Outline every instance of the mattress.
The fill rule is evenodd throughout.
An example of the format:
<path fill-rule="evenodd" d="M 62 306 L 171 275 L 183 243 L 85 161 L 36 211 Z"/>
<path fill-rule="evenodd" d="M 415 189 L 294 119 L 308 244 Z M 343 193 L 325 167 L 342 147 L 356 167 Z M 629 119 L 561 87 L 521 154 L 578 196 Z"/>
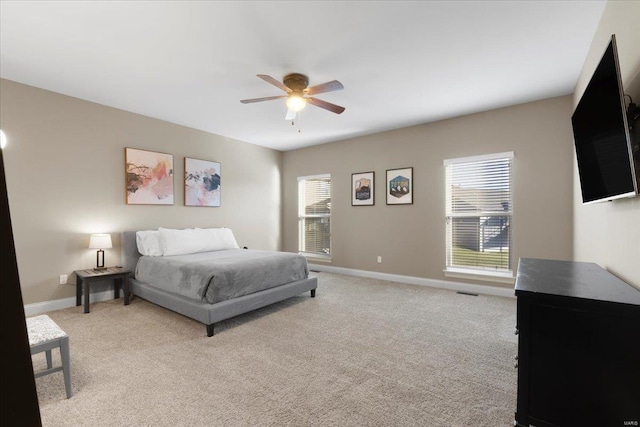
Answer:
<path fill-rule="evenodd" d="M 284 252 L 237 249 L 232 249 L 184 255 L 170 256 L 140 256 L 135 271 L 135 279 L 167 291 L 212 304 L 307 278 L 309 273 L 306 258 L 301 255 Z"/>

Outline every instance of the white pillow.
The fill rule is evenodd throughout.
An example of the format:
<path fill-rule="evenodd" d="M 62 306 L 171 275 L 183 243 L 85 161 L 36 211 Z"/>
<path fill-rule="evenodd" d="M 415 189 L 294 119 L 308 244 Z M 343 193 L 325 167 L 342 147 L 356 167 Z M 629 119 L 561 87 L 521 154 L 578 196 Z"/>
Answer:
<path fill-rule="evenodd" d="M 181 255 L 202 252 L 206 251 L 204 241 L 196 229 L 173 229 L 159 228 L 160 239 L 163 255 L 166 256 Z"/>
<path fill-rule="evenodd" d="M 136 231 L 136 241 L 138 250 L 141 255 L 152 256 L 162 256 L 163 254 L 160 239 L 160 232 L 157 230 L 147 230 L 143 231 Z"/>
<path fill-rule="evenodd" d="M 214 228 L 200 229 L 196 228 L 200 231 L 207 242 L 206 246 L 209 251 L 232 249 L 238 249 L 239 247 L 231 229 L 227 228 Z"/>
<path fill-rule="evenodd" d="M 180 255 L 212 251 L 228 249 L 235 249 L 239 248 L 231 230 L 226 228 L 192 229 L 173 229 L 159 228 L 161 248 L 164 256 Z"/>

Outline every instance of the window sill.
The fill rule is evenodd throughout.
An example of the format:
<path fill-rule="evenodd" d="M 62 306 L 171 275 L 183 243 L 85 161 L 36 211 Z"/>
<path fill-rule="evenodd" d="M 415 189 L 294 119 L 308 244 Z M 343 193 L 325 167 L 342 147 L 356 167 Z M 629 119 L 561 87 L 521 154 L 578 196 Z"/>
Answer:
<path fill-rule="evenodd" d="M 478 270 L 457 269 L 453 268 L 444 269 L 444 273 L 446 277 L 469 279 L 505 283 L 514 284 L 515 280 L 512 272 L 497 272 Z"/>

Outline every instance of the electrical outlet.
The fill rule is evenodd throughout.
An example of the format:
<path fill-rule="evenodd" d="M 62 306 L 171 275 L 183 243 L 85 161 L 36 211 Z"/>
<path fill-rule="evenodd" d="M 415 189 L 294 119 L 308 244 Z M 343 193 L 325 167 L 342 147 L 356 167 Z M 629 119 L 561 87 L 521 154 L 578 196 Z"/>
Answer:
<path fill-rule="evenodd" d="M 59 284 L 67 284 L 68 276 L 68 275 L 64 274 L 66 275 L 60 275 L 59 278 Z"/>
<path fill-rule="evenodd" d="M 383 257 L 379 256 L 377 258 L 377 263 L 382 263 L 382 258 Z"/>

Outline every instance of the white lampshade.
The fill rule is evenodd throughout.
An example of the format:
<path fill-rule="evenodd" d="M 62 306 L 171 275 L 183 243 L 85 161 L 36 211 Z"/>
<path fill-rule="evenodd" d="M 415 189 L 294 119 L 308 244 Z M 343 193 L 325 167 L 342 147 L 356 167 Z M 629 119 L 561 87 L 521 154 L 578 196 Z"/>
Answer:
<path fill-rule="evenodd" d="M 108 249 L 112 248 L 112 243 L 110 234 L 92 234 L 90 238 L 89 249 Z"/>
<path fill-rule="evenodd" d="M 295 112 L 298 112 L 305 108 L 306 104 L 306 100 L 302 97 L 297 95 L 290 95 L 287 100 L 286 103 L 287 107 L 291 110 Z"/>
<path fill-rule="evenodd" d="M 4 132 L 0 129 L 0 148 L 3 149 L 4 149 L 7 143 L 7 138 Z"/>

